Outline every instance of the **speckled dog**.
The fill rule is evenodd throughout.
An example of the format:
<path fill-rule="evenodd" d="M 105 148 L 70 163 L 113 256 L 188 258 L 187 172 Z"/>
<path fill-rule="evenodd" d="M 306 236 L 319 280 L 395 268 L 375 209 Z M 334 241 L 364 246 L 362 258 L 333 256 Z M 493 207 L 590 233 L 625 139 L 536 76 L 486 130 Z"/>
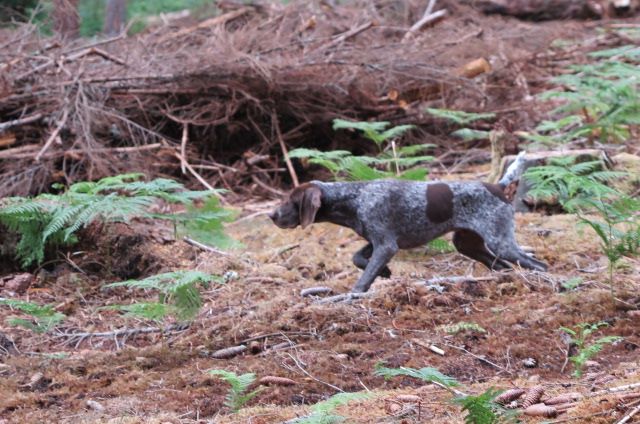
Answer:
<path fill-rule="evenodd" d="M 514 232 L 514 211 L 503 191 L 516 177 L 519 160 L 516 160 L 498 184 L 479 182 L 416 182 L 397 180 L 380 180 L 364 182 L 340 182 L 328 183 L 315 181 L 301 185 L 293 190 L 285 201 L 268 216 L 280 228 L 306 227 L 314 222 L 329 222 L 350 228 L 369 242 L 354 254 L 353 263 L 364 271 L 354 287 L 352 292 L 366 292 L 377 276 L 388 277 L 392 274 L 387 265 L 398 250 L 418 247 L 446 233 L 454 231 L 453 244 L 460 253 L 480 262 L 493 270 L 511 268 L 511 264 L 517 264 L 524 268 L 545 271 L 547 265 L 527 255 L 516 242 Z"/>

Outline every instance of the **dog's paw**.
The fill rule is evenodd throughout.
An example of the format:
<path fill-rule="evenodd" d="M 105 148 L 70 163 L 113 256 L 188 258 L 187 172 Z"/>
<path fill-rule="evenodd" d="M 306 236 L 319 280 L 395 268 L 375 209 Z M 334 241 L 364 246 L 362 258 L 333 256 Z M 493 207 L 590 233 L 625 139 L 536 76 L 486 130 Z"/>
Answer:
<path fill-rule="evenodd" d="M 392 274 L 390 270 L 386 265 L 378 275 L 383 278 L 390 278 Z"/>

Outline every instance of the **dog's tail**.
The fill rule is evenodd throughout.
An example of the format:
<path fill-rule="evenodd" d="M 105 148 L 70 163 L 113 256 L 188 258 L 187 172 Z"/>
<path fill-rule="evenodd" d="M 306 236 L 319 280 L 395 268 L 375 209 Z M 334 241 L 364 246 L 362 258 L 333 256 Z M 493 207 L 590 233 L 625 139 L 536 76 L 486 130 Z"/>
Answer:
<path fill-rule="evenodd" d="M 525 161 L 524 157 L 526 153 L 525 151 L 521 151 L 516 157 L 514 161 L 510 164 L 505 173 L 498 183 L 498 185 L 504 189 L 511 184 L 517 182 L 522 174 L 524 169 Z"/>

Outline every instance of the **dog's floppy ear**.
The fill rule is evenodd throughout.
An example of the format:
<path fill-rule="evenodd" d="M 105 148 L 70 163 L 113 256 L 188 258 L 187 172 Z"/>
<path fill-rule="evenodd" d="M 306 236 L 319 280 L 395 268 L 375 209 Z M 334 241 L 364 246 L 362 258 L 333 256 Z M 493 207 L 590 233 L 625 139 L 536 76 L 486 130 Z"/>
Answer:
<path fill-rule="evenodd" d="M 300 224 L 303 229 L 314 222 L 316 214 L 321 205 L 321 191 L 317 186 L 310 185 L 304 189 L 304 193 L 300 205 L 299 215 L 300 217 Z"/>

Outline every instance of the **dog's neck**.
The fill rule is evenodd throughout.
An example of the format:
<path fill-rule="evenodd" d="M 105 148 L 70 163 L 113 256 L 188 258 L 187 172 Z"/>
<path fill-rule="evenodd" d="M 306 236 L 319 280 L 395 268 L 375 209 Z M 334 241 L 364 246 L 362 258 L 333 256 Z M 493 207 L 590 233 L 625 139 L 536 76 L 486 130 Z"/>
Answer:
<path fill-rule="evenodd" d="M 315 222 L 329 222 L 346 227 L 351 228 L 358 232 L 361 225 L 358 218 L 358 209 L 360 205 L 357 202 L 358 193 L 363 183 L 355 182 L 339 182 L 329 183 L 313 181 L 312 183 L 320 188 L 321 192 L 321 206 L 316 216 Z"/>

